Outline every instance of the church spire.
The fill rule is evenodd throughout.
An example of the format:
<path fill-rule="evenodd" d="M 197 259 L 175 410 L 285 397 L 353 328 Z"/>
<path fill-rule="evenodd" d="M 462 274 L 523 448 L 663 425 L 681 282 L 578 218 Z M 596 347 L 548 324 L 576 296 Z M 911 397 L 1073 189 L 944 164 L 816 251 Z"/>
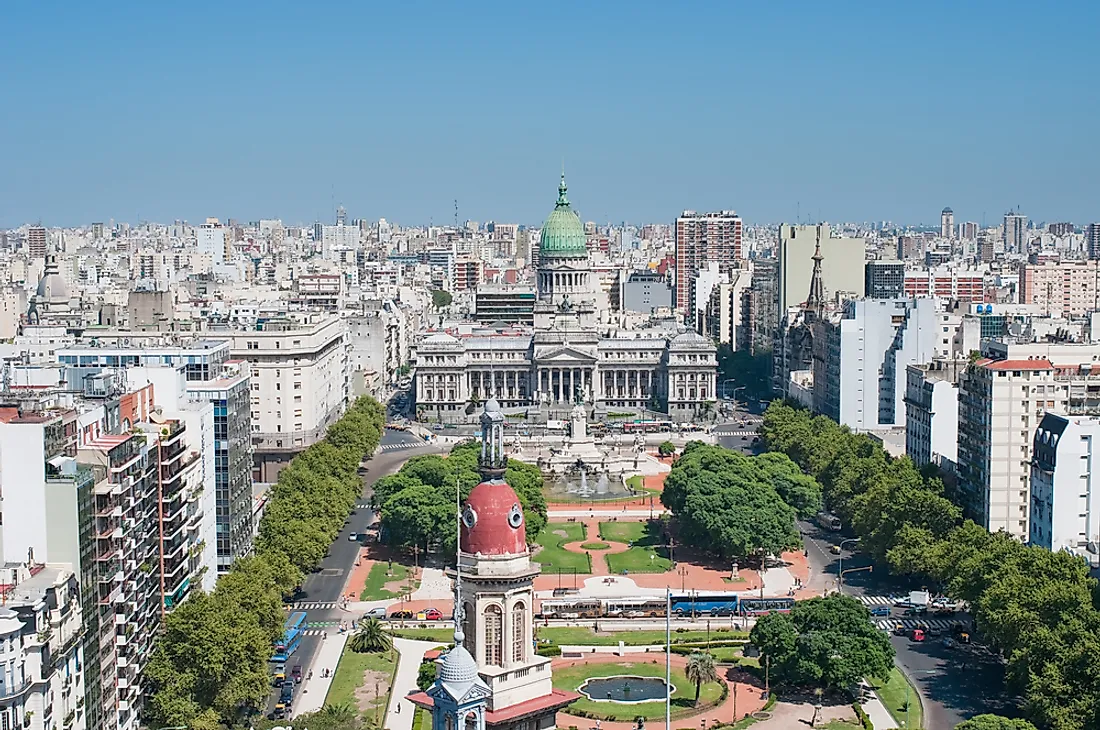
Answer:
<path fill-rule="evenodd" d="M 821 265 L 823 258 L 820 247 L 821 237 L 821 225 L 818 223 L 815 250 L 812 258 L 813 266 L 809 292 L 804 309 L 812 312 L 820 318 L 824 308 L 825 302 L 824 287 L 822 278 Z"/>

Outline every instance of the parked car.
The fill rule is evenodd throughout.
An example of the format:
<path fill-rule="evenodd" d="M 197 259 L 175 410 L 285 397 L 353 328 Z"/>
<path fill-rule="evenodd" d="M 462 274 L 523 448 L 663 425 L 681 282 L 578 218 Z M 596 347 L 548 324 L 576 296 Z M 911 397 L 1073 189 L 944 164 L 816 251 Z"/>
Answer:
<path fill-rule="evenodd" d="M 440 620 L 444 618 L 442 612 L 437 609 L 433 608 L 426 608 L 422 613 L 425 620 Z"/>
<path fill-rule="evenodd" d="M 383 607 L 375 607 L 368 610 L 363 617 L 365 619 L 377 619 L 381 620 L 386 618 L 386 609 Z"/>
<path fill-rule="evenodd" d="M 353 532 L 349 534 L 349 541 L 355 542 L 358 541 L 359 537 L 358 533 L 354 532 Z"/>
<path fill-rule="evenodd" d="M 412 619 L 414 615 L 413 612 L 405 610 L 399 610 L 391 613 L 390 616 L 391 619 Z"/>

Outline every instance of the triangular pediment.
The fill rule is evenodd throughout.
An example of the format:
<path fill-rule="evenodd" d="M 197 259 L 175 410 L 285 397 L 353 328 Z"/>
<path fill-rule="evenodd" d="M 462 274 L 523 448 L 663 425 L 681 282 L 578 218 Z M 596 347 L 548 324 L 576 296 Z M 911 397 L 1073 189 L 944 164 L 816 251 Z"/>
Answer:
<path fill-rule="evenodd" d="M 536 355 L 537 364 L 559 364 L 582 363 L 587 364 L 594 363 L 596 359 L 594 355 L 569 346 L 561 346 L 548 349 Z"/>

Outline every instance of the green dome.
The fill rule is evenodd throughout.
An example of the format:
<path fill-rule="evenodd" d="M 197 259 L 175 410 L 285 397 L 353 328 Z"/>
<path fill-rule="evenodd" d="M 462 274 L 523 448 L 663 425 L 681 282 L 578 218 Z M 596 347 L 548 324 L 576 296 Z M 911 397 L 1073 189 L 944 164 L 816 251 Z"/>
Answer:
<path fill-rule="evenodd" d="M 588 254 L 584 227 L 578 215 L 572 209 L 566 196 L 567 189 L 563 173 L 560 184 L 557 203 L 542 227 L 540 238 L 540 258 L 587 258 Z"/>

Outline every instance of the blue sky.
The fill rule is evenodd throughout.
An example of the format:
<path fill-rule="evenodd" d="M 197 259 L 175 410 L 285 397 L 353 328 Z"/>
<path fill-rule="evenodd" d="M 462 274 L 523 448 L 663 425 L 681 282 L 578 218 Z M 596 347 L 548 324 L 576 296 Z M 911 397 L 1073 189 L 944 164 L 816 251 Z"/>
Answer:
<path fill-rule="evenodd" d="M 538 223 L 553 205 L 560 165 L 565 161 L 571 198 L 584 218 L 598 221 L 669 222 L 683 209 L 736 209 L 750 223 L 796 219 L 936 221 L 943 205 L 953 206 L 958 220 L 994 221 L 1016 204 L 1036 220 L 1100 221 L 1100 97 L 1096 94 L 1100 52 L 1091 36 L 1100 19 L 1100 2 L 920 2 L 389 2 L 61 3 L 8 2 L 0 13 L 0 227 L 40 220 L 50 226 L 96 221 L 279 217 L 289 223 L 331 219 L 334 199 L 353 216 L 416 223 L 451 221 L 456 197 L 461 219 Z"/>

